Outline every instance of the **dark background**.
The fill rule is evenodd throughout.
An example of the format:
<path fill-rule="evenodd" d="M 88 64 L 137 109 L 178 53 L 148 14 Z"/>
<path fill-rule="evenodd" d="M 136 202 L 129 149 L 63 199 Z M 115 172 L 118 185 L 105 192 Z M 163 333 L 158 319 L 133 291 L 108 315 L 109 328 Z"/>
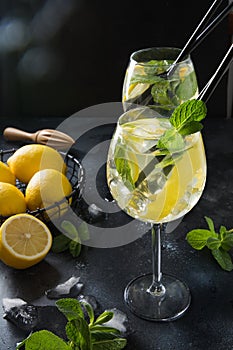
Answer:
<path fill-rule="evenodd" d="M 100 103 L 120 101 L 124 74 L 131 53 L 139 48 L 154 46 L 171 46 L 182 47 L 213 1 L 205 0 L 199 3 L 192 1 L 171 0 L 165 1 L 145 1 L 137 2 L 130 0 L 121 1 L 89 0 L 0 0 L 0 116 L 6 118 L 10 117 L 16 118 L 48 116 L 58 116 L 67 117 L 79 110 Z M 200 89 L 204 86 L 215 70 L 218 64 L 223 57 L 229 45 L 228 22 L 227 17 L 196 49 L 192 55 L 198 78 Z M 227 76 L 225 75 L 207 104 L 209 117 L 226 117 L 226 92 Z M 220 10 L 226 5 L 228 1 L 223 1 Z"/>

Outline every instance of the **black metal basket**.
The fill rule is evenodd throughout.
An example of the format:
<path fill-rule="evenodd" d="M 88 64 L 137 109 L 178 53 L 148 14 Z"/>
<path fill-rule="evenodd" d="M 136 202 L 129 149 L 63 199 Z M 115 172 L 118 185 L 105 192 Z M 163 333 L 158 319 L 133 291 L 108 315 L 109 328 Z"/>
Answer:
<path fill-rule="evenodd" d="M 84 187 L 85 177 L 84 169 L 80 162 L 73 154 L 67 153 L 59 152 L 62 156 L 67 166 L 67 170 L 66 175 L 72 186 L 72 191 L 69 196 L 64 197 L 60 202 L 55 202 L 51 205 L 45 208 L 39 208 L 33 211 L 27 210 L 26 212 L 48 223 L 54 216 L 56 219 L 61 217 L 63 208 L 64 208 L 64 203 L 68 203 L 73 210 L 75 210 L 81 197 L 82 192 Z M 15 149 L 11 149 L 7 150 L 0 150 L 0 160 L 6 164 L 8 158 L 17 150 Z M 16 187 L 21 190 L 24 195 L 27 184 L 23 183 L 16 178 Z M 2 224 L 8 217 L 0 215 L 0 224 Z M 52 209 L 52 215 L 47 215 L 47 213 Z"/>

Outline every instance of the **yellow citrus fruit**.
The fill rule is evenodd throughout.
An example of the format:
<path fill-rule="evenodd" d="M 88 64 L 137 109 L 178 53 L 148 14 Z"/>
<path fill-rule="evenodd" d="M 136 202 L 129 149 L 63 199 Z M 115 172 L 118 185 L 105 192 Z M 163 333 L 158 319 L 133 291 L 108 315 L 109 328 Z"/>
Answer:
<path fill-rule="evenodd" d="M 0 259 L 7 265 L 19 269 L 24 269 L 36 264 L 45 258 L 51 247 L 52 243 L 52 236 L 50 231 L 46 225 L 39 219 L 29 214 L 18 214 L 10 217 L 3 223 L 0 229 Z"/>
<path fill-rule="evenodd" d="M 62 173 L 54 169 L 45 169 L 36 173 L 31 179 L 28 184 L 26 188 L 25 197 L 27 206 L 31 211 L 35 210 L 39 208 L 47 208 L 52 205 L 66 197 L 72 192 L 72 188 L 71 184 L 66 176 Z M 58 212 L 59 215 L 63 214 L 67 209 L 69 204 L 66 200 L 59 207 L 59 213 L 58 211 L 58 207 L 52 208 L 54 209 L 47 210 L 47 214 L 51 217 Z"/>
<path fill-rule="evenodd" d="M 22 213 L 26 212 L 26 205 L 25 198 L 23 194 L 17 187 L 13 185 L 8 183 L 0 182 L 0 215 L 3 216 L 9 216 L 15 214 Z"/>
<path fill-rule="evenodd" d="M 1 161 L 0 162 L 0 182 L 4 182 L 9 183 L 13 185 L 15 185 L 16 180 L 15 176 L 11 171 L 8 165 L 7 165 Z"/>
<path fill-rule="evenodd" d="M 49 168 L 58 170 L 64 173 L 66 172 L 66 166 L 62 157 L 59 152 L 51 147 L 44 145 L 35 144 L 31 144 L 20 147 L 7 161 L 7 163 L 14 174 L 19 180 L 27 184 L 31 178 L 34 174 L 40 170 Z"/>

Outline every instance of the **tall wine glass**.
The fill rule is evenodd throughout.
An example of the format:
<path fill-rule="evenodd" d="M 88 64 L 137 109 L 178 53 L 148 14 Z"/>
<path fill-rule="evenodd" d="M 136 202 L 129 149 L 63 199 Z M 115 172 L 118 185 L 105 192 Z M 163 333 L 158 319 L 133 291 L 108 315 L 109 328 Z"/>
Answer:
<path fill-rule="evenodd" d="M 124 294 L 125 301 L 132 312 L 142 318 L 157 321 L 169 321 L 180 317 L 188 307 L 190 303 L 190 292 L 188 286 L 174 276 L 162 274 L 161 267 L 161 239 L 160 235 L 166 224 L 183 216 L 192 209 L 199 199 L 204 188 L 206 177 L 206 158 L 201 132 L 183 137 L 183 148 L 176 152 L 176 147 L 171 144 L 170 148 L 165 153 L 157 148 L 158 140 L 165 131 L 172 128 L 169 118 L 165 118 L 152 109 L 139 107 L 125 112 L 119 119 L 110 144 L 107 163 L 107 181 L 112 195 L 121 209 L 134 218 L 151 224 L 152 242 L 152 274 L 142 275 L 129 282 Z"/>
<path fill-rule="evenodd" d="M 171 47 L 154 47 L 147 48 L 133 52 L 130 57 L 128 66 L 126 71 L 123 85 L 122 98 L 124 111 L 128 111 L 134 104 L 148 106 L 153 108 L 164 116 L 170 116 L 174 109 L 181 103 L 198 96 L 198 87 L 197 80 L 193 63 L 189 55 L 180 62 L 173 65 L 174 60 L 179 56 L 180 49 Z"/>

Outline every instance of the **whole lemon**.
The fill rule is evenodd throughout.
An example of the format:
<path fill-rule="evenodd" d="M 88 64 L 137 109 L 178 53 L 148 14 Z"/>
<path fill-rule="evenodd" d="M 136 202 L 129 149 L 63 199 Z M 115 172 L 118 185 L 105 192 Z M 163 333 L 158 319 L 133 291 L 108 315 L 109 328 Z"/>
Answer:
<path fill-rule="evenodd" d="M 14 214 L 21 213 L 25 213 L 26 211 L 26 205 L 25 198 L 23 194 L 17 187 L 13 185 L 8 183 L 0 182 L 0 215 L 3 216 L 10 216 Z"/>
<path fill-rule="evenodd" d="M 15 185 L 16 181 L 15 175 L 12 173 L 8 165 L 7 165 L 1 161 L 0 162 L 0 182 L 4 182 L 9 183 L 13 185 Z"/>
<path fill-rule="evenodd" d="M 66 172 L 66 166 L 62 157 L 60 153 L 56 150 L 51 147 L 45 145 L 35 144 L 31 144 L 20 147 L 7 161 L 11 171 L 21 182 L 28 183 L 34 174 L 40 170 L 49 168 L 58 170 L 64 173 Z"/>
<path fill-rule="evenodd" d="M 26 188 L 25 197 L 27 206 L 29 210 L 33 211 L 39 208 L 47 208 L 62 200 L 66 197 L 70 195 L 72 191 L 72 187 L 67 177 L 62 173 L 57 170 L 53 169 L 45 169 L 39 171 L 33 175 Z M 55 207 L 47 210 L 47 213 L 49 217 L 60 215 L 67 211 L 68 205 L 69 205 L 68 201 L 64 201 L 61 205 Z"/>

